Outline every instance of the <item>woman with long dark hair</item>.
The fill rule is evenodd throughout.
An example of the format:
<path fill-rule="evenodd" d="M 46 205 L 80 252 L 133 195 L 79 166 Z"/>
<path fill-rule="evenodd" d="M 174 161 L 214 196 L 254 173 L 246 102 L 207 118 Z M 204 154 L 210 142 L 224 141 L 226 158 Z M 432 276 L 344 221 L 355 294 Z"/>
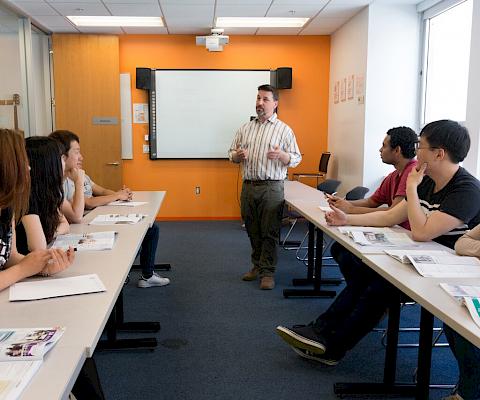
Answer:
<path fill-rule="evenodd" d="M 62 186 L 63 172 L 61 151 L 56 141 L 48 137 L 28 137 L 25 142 L 27 155 L 29 160 L 31 183 L 30 197 L 28 210 L 17 226 L 17 249 L 24 254 L 37 249 L 45 249 L 50 242 L 59 234 L 67 233 L 69 229 L 68 223 L 60 211 L 63 198 L 63 190 Z"/>
<path fill-rule="evenodd" d="M 67 253 L 59 249 L 41 250 L 36 250 L 25 256 L 17 252 L 15 237 L 15 220 L 19 221 L 28 209 L 30 189 L 30 179 L 27 156 L 25 150 L 23 138 L 13 130 L 5 129 L 0 129 L 0 290 L 1 290 L 22 279 L 37 274 L 49 275 L 64 270 L 72 263 L 75 254 L 71 251 Z"/>

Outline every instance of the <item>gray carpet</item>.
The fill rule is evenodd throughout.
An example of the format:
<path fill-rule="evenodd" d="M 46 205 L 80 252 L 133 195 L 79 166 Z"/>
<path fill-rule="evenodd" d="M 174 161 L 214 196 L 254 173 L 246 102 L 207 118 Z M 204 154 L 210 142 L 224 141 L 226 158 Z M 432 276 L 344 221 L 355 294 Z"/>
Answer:
<path fill-rule="evenodd" d="M 295 259 L 294 252 L 281 250 L 276 278 L 277 286 L 273 291 L 260 291 L 257 282 L 242 282 L 240 276 L 250 268 L 248 237 L 238 221 L 210 221 L 206 222 L 162 222 L 157 261 L 173 263 L 172 271 L 159 273 L 170 278 L 172 282 L 168 287 L 141 289 L 136 288 L 137 272 L 132 270 L 130 283 L 125 287 L 125 320 L 156 320 L 161 322 L 162 328 L 156 336 L 160 344 L 154 352 L 140 351 L 106 352 L 96 353 L 95 357 L 106 399 L 180 399 L 196 400 L 219 399 L 282 399 L 325 400 L 337 398 L 333 392 L 333 382 L 381 381 L 383 371 L 384 351 L 379 333 L 372 332 L 335 367 L 328 367 L 300 358 L 284 344 L 274 331 L 278 324 L 289 325 L 308 322 L 328 307 L 331 300 L 321 299 L 285 299 L 281 293 L 284 288 L 289 287 L 292 277 L 305 277 L 306 268 Z M 457 370 L 449 349 L 435 349 L 431 380 L 443 383 L 455 383 Z M 403 382 L 411 382 L 416 362 L 416 349 L 400 349 L 397 374 Z M 404 324 L 418 321 L 418 309 L 414 305 L 401 313 Z M 449 391 L 436 389 L 431 392 L 431 399 L 439 399 Z M 333 276 L 339 273 L 337 268 L 326 268 L 326 274 Z M 416 338 L 409 334 L 401 338 L 406 341 Z M 130 334 L 121 337 L 146 336 Z M 298 227 L 297 235 L 306 227 Z"/>

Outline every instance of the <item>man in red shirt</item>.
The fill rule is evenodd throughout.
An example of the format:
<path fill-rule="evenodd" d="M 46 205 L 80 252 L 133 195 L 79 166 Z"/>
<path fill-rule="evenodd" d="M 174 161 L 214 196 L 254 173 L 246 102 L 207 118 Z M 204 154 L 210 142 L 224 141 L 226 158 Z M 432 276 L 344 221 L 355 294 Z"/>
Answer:
<path fill-rule="evenodd" d="M 419 140 L 416 134 L 411 128 L 405 127 L 397 127 L 391 129 L 387 132 L 380 149 L 380 156 L 383 163 L 393 165 L 395 170 L 388 175 L 382 182 L 379 188 L 375 191 L 373 195 L 365 199 L 350 201 L 333 196 L 329 196 L 328 201 L 330 205 L 332 205 L 348 214 L 359 214 L 368 213 L 376 211 L 386 211 L 393 207 L 404 199 L 406 195 L 406 180 L 411 169 L 416 166 L 415 153 L 415 143 Z M 402 226 L 409 229 L 408 221 L 405 221 Z M 382 205 L 386 205 L 386 207 L 377 208 Z"/>

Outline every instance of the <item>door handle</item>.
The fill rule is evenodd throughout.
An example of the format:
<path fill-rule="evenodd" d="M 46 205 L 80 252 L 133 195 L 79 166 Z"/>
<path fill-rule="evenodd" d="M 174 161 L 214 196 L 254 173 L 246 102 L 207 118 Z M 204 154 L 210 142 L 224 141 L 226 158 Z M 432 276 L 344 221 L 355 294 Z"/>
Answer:
<path fill-rule="evenodd" d="M 121 164 L 118 162 L 108 162 L 110 163 L 106 163 L 106 165 L 111 166 L 118 166 Z"/>

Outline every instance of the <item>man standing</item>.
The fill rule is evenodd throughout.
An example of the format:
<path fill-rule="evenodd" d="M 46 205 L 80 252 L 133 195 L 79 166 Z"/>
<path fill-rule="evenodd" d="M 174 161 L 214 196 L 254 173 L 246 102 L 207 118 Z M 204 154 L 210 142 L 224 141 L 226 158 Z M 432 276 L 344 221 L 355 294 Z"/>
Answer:
<path fill-rule="evenodd" d="M 261 276 L 260 289 L 271 290 L 275 287 L 274 275 L 277 259 L 276 248 L 279 237 L 284 199 L 284 193 L 283 182 L 287 175 L 287 167 L 297 167 L 301 160 L 301 155 L 293 132 L 290 127 L 278 119 L 276 112 L 278 101 L 278 91 L 270 85 L 260 85 L 258 89 L 256 104 L 257 118 L 244 125 L 237 131 L 229 152 L 229 158 L 232 162 L 241 164 L 243 179 L 241 198 L 241 214 L 245 224 L 252 248 L 252 269 L 241 277 L 246 281 L 252 281 Z"/>

